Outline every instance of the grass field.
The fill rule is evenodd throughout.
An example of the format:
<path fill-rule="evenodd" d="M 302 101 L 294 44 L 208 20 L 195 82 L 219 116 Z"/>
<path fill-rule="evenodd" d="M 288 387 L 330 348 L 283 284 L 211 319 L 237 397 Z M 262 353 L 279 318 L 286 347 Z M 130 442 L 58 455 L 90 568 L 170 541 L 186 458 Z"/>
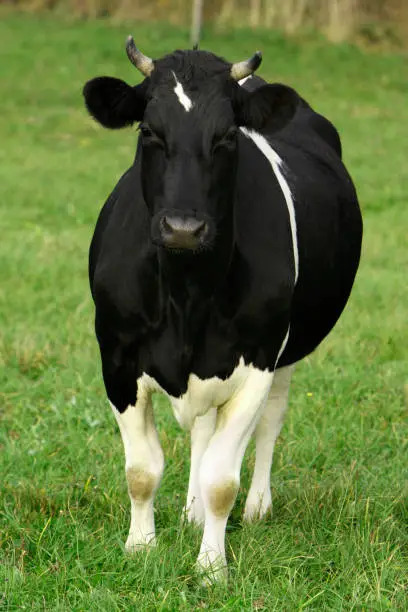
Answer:
<path fill-rule="evenodd" d="M 188 44 L 188 32 L 157 25 L 115 26 L 104 21 L 74 24 L 1 12 L 1 133 L 0 348 L 1 409 L 0 608 L 6 610 L 94 611 L 137 610 L 408 610 L 408 525 L 407 478 L 408 406 L 404 401 L 408 348 L 408 171 L 408 87 L 406 58 L 395 55 L 369 55 L 349 46 L 328 46 L 318 40 L 286 41 L 279 34 L 242 32 L 219 35 L 207 31 L 205 46 L 235 61 L 260 48 L 264 51 L 263 76 L 295 86 L 317 110 L 327 114 L 341 130 L 346 161 L 357 185 L 365 218 L 365 240 L 361 267 L 349 306 L 337 328 L 315 354 L 299 365 L 293 382 L 290 411 L 277 446 L 273 472 L 274 513 L 271 518 L 254 526 L 241 526 L 243 501 L 254 459 L 251 450 L 247 453 L 240 494 L 227 529 L 230 585 L 205 591 L 192 572 L 201 534 L 179 522 L 188 480 L 188 435 L 177 426 L 165 401 L 156 399 L 157 420 L 167 465 L 156 503 L 158 548 L 149 554 L 127 559 L 122 546 L 128 530 L 129 512 L 120 436 L 104 395 L 93 325 L 93 309 L 87 285 L 87 249 L 100 206 L 124 169 L 131 163 L 136 139 L 135 131 L 107 132 L 97 127 L 87 116 L 82 104 L 81 85 L 91 77 L 105 73 L 135 82 L 139 77 L 125 56 L 123 41 L 130 30 L 144 52 L 154 57 Z"/>

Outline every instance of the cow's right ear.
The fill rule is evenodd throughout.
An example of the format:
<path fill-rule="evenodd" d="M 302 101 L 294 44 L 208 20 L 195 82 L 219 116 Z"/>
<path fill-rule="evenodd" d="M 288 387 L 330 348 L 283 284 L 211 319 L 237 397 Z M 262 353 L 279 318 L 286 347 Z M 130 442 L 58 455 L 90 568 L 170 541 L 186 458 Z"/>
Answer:
<path fill-rule="evenodd" d="M 275 132 L 283 128 L 293 117 L 297 108 L 302 102 L 299 96 L 294 90 L 287 86 L 279 84 L 267 84 L 258 88 L 251 92 L 246 91 L 241 87 L 236 90 L 233 104 L 236 115 L 236 120 L 238 125 L 254 129 L 255 130 L 267 129 L 270 133 Z"/>
<path fill-rule="evenodd" d="M 123 81 L 119 79 L 111 77 L 97 77 L 87 82 L 84 87 L 83 92 L 86 107 L 93 118 L 105 127 L 112 129 L 117 129 L 132 125 L 133 123 L 142 119 L 146 105 L 146 89 L 143 83 L 134 87 L 130 86 Z"/>

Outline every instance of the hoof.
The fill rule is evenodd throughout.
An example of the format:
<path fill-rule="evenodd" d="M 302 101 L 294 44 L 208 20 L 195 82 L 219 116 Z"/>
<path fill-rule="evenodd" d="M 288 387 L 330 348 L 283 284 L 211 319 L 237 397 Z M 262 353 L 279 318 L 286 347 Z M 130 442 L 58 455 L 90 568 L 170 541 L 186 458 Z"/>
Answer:
<path fill-rule="evenodd" d="M 207 556 L 198 559 L 196 565 L 196 571 L 198 575 L 201 586 L 210 587 L 219 584 L 226 584 L 228 581 L 228 570 L 226 562 L 221 556 L 215 559 L 211 562 Z"/>
<path fill-rule="evenodd" d="M 131 534 L 130 533 L 125 544 L 125 549 L 128 554 L 135 554 L 141 552 L 146 552 L 155 547 L 156 545 L 156 539 L 153 535 L 142 537 Z"/>
<path fill-rule="evenodd" d="M 272 511 L 272 501 L 270 493 L 262 496 L 259 496 L 255 501 L 247 500 L 245 507 L 243 518 L 244 521 L 249 523 L 258 521 L 263 519 L 271 515 Z"/>
<path fill-rule="evenodd" d="M 243 520 L 248 523 L 253 523 L 268 518 L 272 513 L 272 506 L 270 505 L 266 508 L 260 508 L 259 505 L 254 507 L 248 507 L 244 513 Z"/>

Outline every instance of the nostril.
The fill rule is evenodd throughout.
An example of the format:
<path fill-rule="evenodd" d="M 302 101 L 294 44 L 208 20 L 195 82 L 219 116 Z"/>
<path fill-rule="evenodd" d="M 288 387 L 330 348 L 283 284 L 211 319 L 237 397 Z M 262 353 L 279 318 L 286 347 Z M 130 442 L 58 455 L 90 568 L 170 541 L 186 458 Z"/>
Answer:
<path fill-rule="evenodd" d="M 159 222 L 159 228 L 162 244 L 169 248 L 180 249 L 189 249 L 194 250 L 204 243 L 209 233 L 210 229 L 207 221 L 193 217 L 188 217 L 167 215 L 163 215 Z"/>
<path fill-rule="evenodd" d="M 170 223 L 168 222 L 167 217 L 163 216 L 160 222 L 160 227 L 162 232 L 167 233 L 172 233 L 173 229 Z"/>
<path fill-rule="evenodd" d="M 197 227 L 193 230 L 193 235 L 198 238 L 198 237 L 203 236 L 206 232 L 208 227 L 206 222 L 205 221 L 201 221 Z"/>

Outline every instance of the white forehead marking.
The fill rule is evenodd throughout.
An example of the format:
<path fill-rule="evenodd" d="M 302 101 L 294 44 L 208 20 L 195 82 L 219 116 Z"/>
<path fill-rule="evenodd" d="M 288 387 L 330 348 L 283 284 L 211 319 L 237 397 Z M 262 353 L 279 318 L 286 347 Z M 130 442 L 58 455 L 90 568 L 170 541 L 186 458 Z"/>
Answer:
<path fill-rule="evenodd" d="M 184 108 L 188 113 L 191 109 L 193 105 L 192 101 L 186 94 L 181 83 L 178 80 L 175 73 L 173 71 L 173 75 L 174 77 L 176 82 L 176 86 L 174 89 L 174 91 L 180 103 Z"/>

